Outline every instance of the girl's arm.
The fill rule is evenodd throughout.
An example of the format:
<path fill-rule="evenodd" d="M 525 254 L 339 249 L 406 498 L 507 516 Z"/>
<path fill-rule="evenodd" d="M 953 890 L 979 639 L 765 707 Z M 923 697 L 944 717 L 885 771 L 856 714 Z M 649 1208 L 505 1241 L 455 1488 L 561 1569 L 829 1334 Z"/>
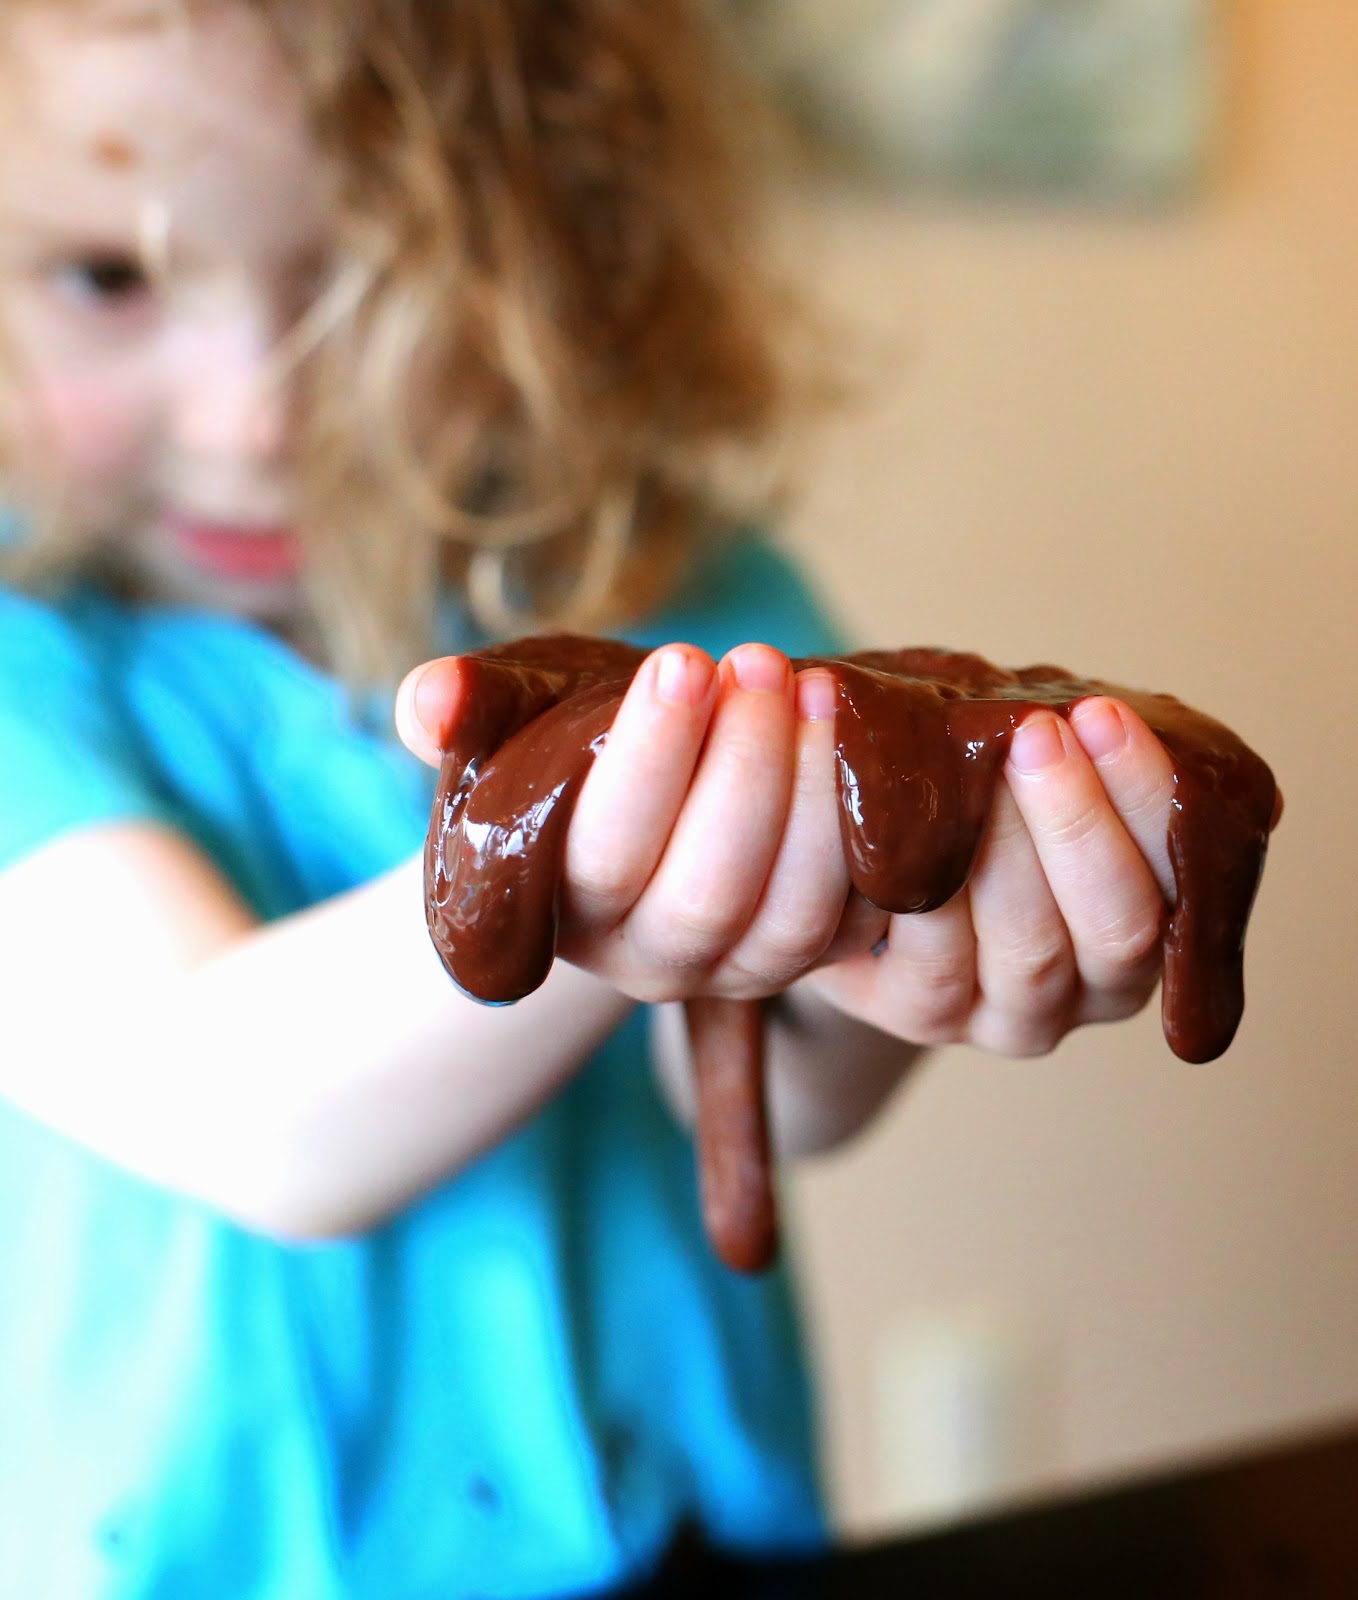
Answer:
<path fill-rule="evenodd" d="M 849 895 L 836 814 L 829 702 L 813 671 L 794 684 L 786 659 L 760 645 L 733 652 L 718 672 L 702 653 L 681 647 L 682 672 L 643 667 L 584 786 L 568 838 L 563 954 L 544 987 L 514 1007 L 488 1011 L 458 994 L 445 977 L 424 932 L 419 861 L 311 911 L 262 927 L 202 856 L 177 835 L 146 823 L 99 826 L 65 835 L 0 875 L 0 1094 L 115 1161 L 268 1231 L 297 1235 L 338 1233 L 378 1221 L 502 1137 L 568 1079 L 637 1000 L 663 1001 L 703 992 L 778 997 L 770 1049 L 776 1133 L 784 1150 L 816 1148 L 846 1136 L 874 1110 L 926 1045 L 960 1039 L 1021 1056 L 1049 1048 L 1073 1026 L 1136 1010 L 1155 984 L 1170 764 L 1144 725 L 1114 706 L 1112 744 L 1107 702 L 1087 701 L 1074 732 L 1058 721 L 1055 759 L 1011 764 L 969 889 L 935 913 L 890 919 Z M 457 703 L 427 668 L 406 681 L 397 721 L 413 750 L 437 759 L 429 728 L 451 725 Z M 670 1082 L 682 1079 L 684 1054 L 672 1031 L 662 1054 Z"/>
<path fill-rule="evenodd" d="M 150 824 L 97 826 L 61 837 L 0 875 L 0 1093 L 36 1118 L 149 1179 L 207 1202 L 248 1225 L 286 1236 L 327 1236 L 374 1224 L 501 1138 L 563 1084 L 626 1014 L 631 1003 L 607 983 L 560 962 L 543 988 L 515 1007 L 491 1010 L 462 997 L 445 976 L 423 928 L 421 864 L 414 860 L 370 884 L 299 915 L 261 926 L 207 861 L 179 836 Z"/>

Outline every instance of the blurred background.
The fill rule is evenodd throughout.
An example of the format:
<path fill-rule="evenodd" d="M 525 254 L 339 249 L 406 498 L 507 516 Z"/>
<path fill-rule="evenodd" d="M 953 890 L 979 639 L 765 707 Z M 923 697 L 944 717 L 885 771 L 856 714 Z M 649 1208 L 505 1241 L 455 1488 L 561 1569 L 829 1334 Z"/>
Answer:
<path fill-rule="evenodd" d="M 837 316 L 875 359 L 864 394 L 825 439 L 789 536 L 859 645 L 949 644 L 1013 665 L 1051 658 L 1081 673 L 1174 692 L 1232 725 L 1272 763 L 1288 796 L 1249 938 L 1245 1025 L 1224 1060 L 1191 1068 L 1169 1056 L 1155 1016 L 1073 1037 L 1049 1060 L 1014 1064 L 959 1050 L 938 1053 L 863 1141 L 794 1175 L 791 1194 L 824 1385 L 824 1422 L 840 1524 L 852 1535 L 952 1516 L 988 1503 L 1097 1482 L 1358 1418 L 1358 1051 L 1345 995 L 1357 984 L 1358 762 L 1348 725 L 1358 653 L 1358 10 L 1350 0 L 1144 0 L 1162 33 L 1110 59 L 1092 33 L 1075 54 L 1123 96 L 1119 115 L 1062 113 L 1063 139 L 1049 140 L 1021 74 L 1008 98 L 1038 135 L 1016 168 L 995 167 L 996 141 L 969 121 L 965 61 L 989 56 L 990 81 L 1017 61 L 1005 12 L 1104 13 L 1109 30 L 1126 25 L 1127 6 L 976 0 L 875 0 L 809 8 L 786 0 L 786 29 L 768 34 L 766 59 L 834 149 L 788 204 L 790 233 Z M 929 84 L 929 49 L 946 72 L 931 121 L 893 125 L 881 70 L 867 88 L 801 20 L 817 9 L 915 83 Z M 1147 108 L 1159 104 L 1166 136 L 1148 135 Z"/>

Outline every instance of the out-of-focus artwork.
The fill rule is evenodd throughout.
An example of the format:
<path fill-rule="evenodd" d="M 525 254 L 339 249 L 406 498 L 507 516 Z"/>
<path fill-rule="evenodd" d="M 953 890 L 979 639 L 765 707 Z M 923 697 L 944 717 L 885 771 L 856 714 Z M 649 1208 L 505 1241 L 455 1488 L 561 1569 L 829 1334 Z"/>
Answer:
<path fill-rule="evenodd" d="M 1207 165 L 1219 86 L 1219 20 L 1215 0 L 728 0 L 751 39 L 756 57 L 813 145 L 834 159 L 909 187 L 937 190 L 1013 191 L 1137 202 L 1168 200 L 1194 187 Z"/>

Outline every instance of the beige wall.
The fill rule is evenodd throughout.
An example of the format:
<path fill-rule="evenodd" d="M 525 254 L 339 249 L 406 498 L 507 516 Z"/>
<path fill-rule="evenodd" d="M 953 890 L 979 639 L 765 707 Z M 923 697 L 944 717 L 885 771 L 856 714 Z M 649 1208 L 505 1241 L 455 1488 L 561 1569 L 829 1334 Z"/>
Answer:
<path fill-rule="evenodd" d="M 1230 11 L 1237 100 L 1223 180 L 1199 207 L 1159 219 L 920 213 L 879 200 L 840 198 L 816 207 L 817 252 L 831 299 L 893 359 L 864 413 L 833 433 L 793 537 L 861 643 L 953 643 L 1010 663 L 1053 658 L 1081 672 L 1173 691 L 1230 722 L 1274 764 L 1289 799 L 1250 934 L 1245 1027 L 1223 1062 L 1194 1069 L 1168 1056 L 1155 1017 L 1075 1037 L 1046 1062 L 1011 1064 L 959 1051 L 942 1054 L 863 1142 L 795 1179 L 838 1501 L 846 1528 L 862 1531 L 911 1513 L 917 1441 L 897 1409 L 912 1382 L 943 1419 L 970 1395 L 1013 1457 L 991 1476 L 999 1492 L 1110 1475 L 1358 1412 L 1358 1057 L 1347 1007 L 1357 988 L 1358 764 L 1351 728 L 1358 661 L 1358 65 L 1358 8 L 1349 0 L 1243 0 Z M 909 1355 L 935 1321 L 961 1338 L 979 1315 L 987 1332 L 949 1354 Z"/>

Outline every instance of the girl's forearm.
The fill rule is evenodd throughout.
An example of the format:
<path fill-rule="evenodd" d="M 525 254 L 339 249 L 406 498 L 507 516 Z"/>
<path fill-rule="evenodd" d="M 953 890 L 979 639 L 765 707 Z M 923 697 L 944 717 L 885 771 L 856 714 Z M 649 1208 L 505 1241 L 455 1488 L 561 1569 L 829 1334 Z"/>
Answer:
<path fill-rule="evenodd" d="M 461 996 L 446 978 L 423 929 L 419 861 L 309 911 L 262 926 L 188 842 L 153 828 L 135 826 L 72 837 L 0 877 L 0 944 L 10 987 L 0 1014 L 0 1092 L 32 1115 L 125 1167 L 266 1231 L 307 1237 L 355 1230 L 379 1221 L 493 1145 L 557 1090 L 624 1017 L 631 1003 L 609 985 L 559 961 L 541 989 L 512 1008 L 487 1009 Z M 808 1153 L 850 1137 L 883 1101 L 919 1052 L 836 1010 L 802 983 L 769 1008 L 770 1093 L 776 1146 L 782 1154 Z M 663 1075 L 681 1109 L 688 1097 L 686 1044 L 678 1007 L 662 1007 L 659 1036 Z"/>
<path fill-rule="evenodd" d="M 559 1088 L 626 1014 L 630 1003 L 608 986 L 560 962 L 542 988 L 514 1007 L 487 1009 L 457 993 L 436 959 L 423 925 L 419 862 L 304 913 L 261 926 L 231 899 L 219 907 L 175 881 L 174 915 L 140 904 L 146 871 L 154 880 L 159 841 L 151 840 L 139 875 L 135 851 L 106 872 L 97 959 L 71 957 L 64 990 L 18 998 L 0 1032 L 9 1064 L 0 1068 L 0 1088 L 29 1113 L 151 1180 L 204 1200 L 251 1226 L 290 1236 L 323 1236 L 371 1226 L 499 1140 Z M 34 961 L 35 974 L 55 963 Z"/>
<path fill-rule="evenodd" d="M 630 1003 L 600 981 L 559 963 L 543 987 L 513 1007 L 487 1008 L 460 994 L 443 972 L 423 927 L 419 862 L 413 862 L 354 894 L 262 930 L 191 975 L 179 1006 L 166 1010 L 176 1049 L 187 1040 L 196 1077 L 219 1087 L 225 1116 L 237 1105 L 265 1133 L 254 1150 L 259 1212 L 267 1225 L 308 1234 L 347 1231 L 377 1220 L 428 1189 L 500 1140 L 556 1091 L 625 1016 Z M 233 1019 L 214 1037 L 196 1021 L 201 1016 Z M 247 1122 L 238 1141 L 248 1149 L 253 1135 Z"/>

